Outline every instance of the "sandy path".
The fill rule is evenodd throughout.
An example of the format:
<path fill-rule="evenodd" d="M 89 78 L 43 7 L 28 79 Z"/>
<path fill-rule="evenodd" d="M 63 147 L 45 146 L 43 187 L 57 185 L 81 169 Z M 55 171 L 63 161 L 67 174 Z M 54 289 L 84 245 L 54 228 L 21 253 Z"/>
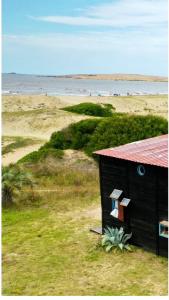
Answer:
<path fill-rule="evenodd" d="M 43 144 L 44 143 L 40 143 L 38 144 L 32 145 L 17 149 L 15 151 L 5 154 L 2 158 L 2 165 L 5 166 L 9 165 L 11 163 L 15 163 L 24 156 L 33 151 L 35 151 L 39 149 Z"/>

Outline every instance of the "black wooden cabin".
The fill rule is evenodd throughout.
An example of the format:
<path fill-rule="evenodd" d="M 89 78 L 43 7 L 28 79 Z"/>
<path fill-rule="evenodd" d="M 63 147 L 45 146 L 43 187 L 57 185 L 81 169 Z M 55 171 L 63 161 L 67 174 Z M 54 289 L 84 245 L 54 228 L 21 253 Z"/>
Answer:
<path fill-rule="evenodd" d="M 168 135 L 160 136 L 136 142 L 113 148 L 102 150 L 95 152 L 99 157 L 100 183 L 102 214 L 102 234 L 107 226 L 112 227 L 123 227 L 126 232 L 132 232 L 132 237 L 131 242 L 136 245 L 140 246 L 159 255 L 168 256 L 168 160 L 167 162 L 168 154 Z"/>

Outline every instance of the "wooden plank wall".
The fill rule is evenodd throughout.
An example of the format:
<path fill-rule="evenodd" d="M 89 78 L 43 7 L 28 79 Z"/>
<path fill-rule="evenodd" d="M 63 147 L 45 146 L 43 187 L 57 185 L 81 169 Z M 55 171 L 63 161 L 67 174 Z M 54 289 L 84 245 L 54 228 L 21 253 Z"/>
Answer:
<path fill-rule="evenodd" d="M 168 220 L 168 170 L 165 168 L 159 168 L 158 171 L 158 188 L 159 186 L 158 193 L 158 202 L 159 218 L 159 222 L 163 220 Z M 159 254 L 163 256 L 168 256 L 168 239 L 164 237 L 159 237 Z"/>
<path fill-rule="evenodd" d="M 128 224 L 126 223 L 121 222 L 115 218 L 109 215 L 112 209 L 112 202 L 109 196 L 113 190 L 114 188 L 119 189 L 124 191 L 126 198 L 128 194 L 128 187 L 126 177 L 127 179 L 127 171 L 126 164 L 121 160 L 115 160 L 108 157 L 101 157 L 100 160 L 100 179 L 102 206 L 102 227 L 104 228 L 107 226 L 121 227 L 123 224 L 127 231 L 128 229 Z"/>
<path fill-rule="evenodd" d="M 150 250 L 155 253 L 158 249 L 157 240 L 158 239 L 157 232 L 157 202 L 156 169 L 151 166 L 145 166 L 145 176 L 140 176 L 137 172 L 137 168 L 139 164 L 135 163 L 130 163 L 129 168 L 129 192 L 131 200 L 131 228 L 133 235 L 133 241 L 138 245 L 142 246 L 146 249 Z"/>
<path fill-rule="evenodd" d="M 166 178 L 166 174 L 162 175 L 157 167 L 145 165 L 146 172 L 144 176 L 139 176 L 137 172 L 137 167 L 139 164 L 132 162 L 122 160 L 108 157 L 100 156 L 100 181 L 102 208 L 102 227 L 110 226 L 119 227 L 124 225 L 127 232 L 132 231 L 133 235 L 132 240 L 133 243 L 153 252 L 158 254 L 160 246 L 161 247 L 160 254 L 166 251 L 166 246 L 165 241 L 159 241 L 158 226 L 159 218 L 158 213 L 160 216 L 166 214 L 167 209 L 166 204 L 166 200 L 160 202 L 159 195 L 166 199 L 166 182 L 163 178 Z M 111 200 L 109 197 L 114 188 L 119 189 L 124 191 L 124 196 L 131 199 L 131 203 L 127 214 L 130 220 L 126 219 L 126 222 L 121 222 L 117 219 L 112 217 L 110 214 L 112 206 L 111 205 Z M 158 189 L 158 182 L 159 184 L 159 192 Z"/>

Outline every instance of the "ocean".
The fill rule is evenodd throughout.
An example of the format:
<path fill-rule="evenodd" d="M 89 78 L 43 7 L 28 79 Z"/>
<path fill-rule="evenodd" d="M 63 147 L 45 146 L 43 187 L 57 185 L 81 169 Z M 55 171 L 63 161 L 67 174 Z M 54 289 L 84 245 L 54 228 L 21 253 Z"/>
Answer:
<path fill-rule="evenodd" d="M 105 80 L 83 79 L 59 78 L 52 76 L 25 75 L 17 74 L 2 74 L 2 94 L 18 94 L 37 95 L 41 94 L 54 95 L 62 95 L 95 96 L 128 95 L 139 95 L 153 94 L 151 95 L 160 94 L 167 94 L 168 82 L 157 82 L 135 81 L 121 81 Z"/>

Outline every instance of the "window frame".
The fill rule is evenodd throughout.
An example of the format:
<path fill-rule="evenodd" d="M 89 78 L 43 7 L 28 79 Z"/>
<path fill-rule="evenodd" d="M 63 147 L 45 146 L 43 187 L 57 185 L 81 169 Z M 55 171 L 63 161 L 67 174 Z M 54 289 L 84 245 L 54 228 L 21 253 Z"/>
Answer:
<path fill-rule="evenodd" d="M 161 237 L 168 238 L 168 221 L 164 220 L 160 222 L 159 223 L 159 236 Z M 165 229 L 166 227 L 167 229 L 167 234 L 164 233 Z"/>

